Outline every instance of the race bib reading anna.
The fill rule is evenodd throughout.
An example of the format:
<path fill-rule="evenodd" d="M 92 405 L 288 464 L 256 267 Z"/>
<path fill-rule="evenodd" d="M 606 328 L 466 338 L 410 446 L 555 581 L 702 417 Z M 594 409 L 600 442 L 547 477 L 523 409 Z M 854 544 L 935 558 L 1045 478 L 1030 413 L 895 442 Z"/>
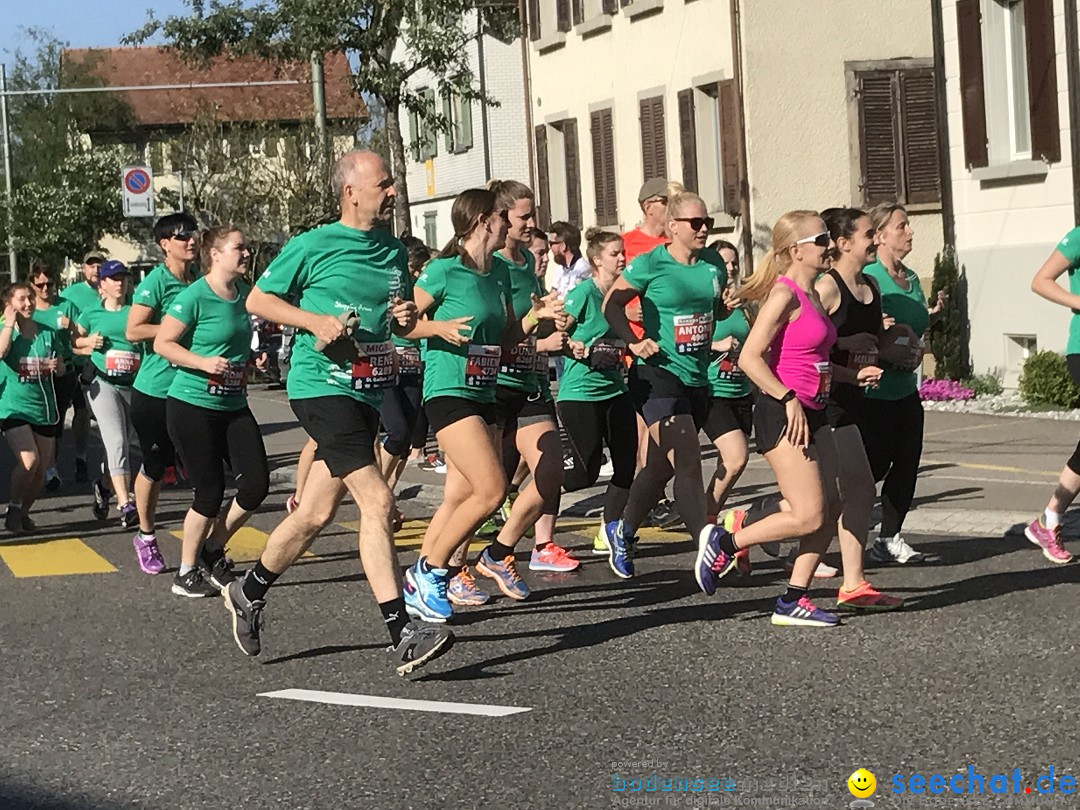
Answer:
<path fill-rule="evenodd" d="M 136 373 L 140 367 L 141 359 L 140 353 L 120 350 L 108 350 L 105 354 L 105 370 L 106 376 L 129 376 Z"/>
<path fill-rule="evenodd" d="M 698 313 L 687 315 L 678 315 L 673 317 L 675 350 L 677 354 L 692 354 L 700 351 L 710 344 L 713 327 L 713 313 Z"/>

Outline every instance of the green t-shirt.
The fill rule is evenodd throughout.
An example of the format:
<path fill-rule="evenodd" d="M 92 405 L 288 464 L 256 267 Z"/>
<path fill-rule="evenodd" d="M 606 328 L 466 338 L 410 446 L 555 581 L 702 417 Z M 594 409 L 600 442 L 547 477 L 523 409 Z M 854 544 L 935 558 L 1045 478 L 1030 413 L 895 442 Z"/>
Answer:
<path fill-rule="evenodd" d="M 0 377 L 3 393 L 0 397 L 0 419 L 19 419 L 37 427 L 56 424 L 58 416 L 52 372 L 45 371 L 43 365 L 51 358 L 58 357 L 62 349 L 59 334 L 53 326 L 38 323 L 37 333 L 32 340 L 15 331 L 12 336 L 12 343 L 0 366 Z M 0 329 L 4 322 L 0 318 Z"/>
<path fill-rule="evenodd" d="M 750 332 L 750 325 L 742 308 L 733 309 L 724 317 L 715 321 L 712 337 L 713 343 L 733 336 L 739 343 L 734 350 L 726 352 L 710 352 L 709 375 L 710 394 L 714 397 L 732 399 L 744 397 L 750 394 L 751 387 L 748 379 L 738 365 L 738 359 L 741 348 Z"/>
<path fill-rule="evenodd" d="M 196 279 L 194 273 L 189 269 L 189 276 L 186 282 L 176 278 L 163 264 L 159 264 L 150 271 L 136 289 L 133 298 L 133 304 L 149 307 L 152 311 L 150 324 L 159 324 L 176 297 Z M 144 348 L 144 356 L 134 384 L 134 389 L 149 396 L 162 399 L 166 396 L 177 369 L 154 352 L 152 342 L 147 342 Z"/>
<path fill-rule="evenodd" d="M 220 298 L 204 276 L 177 295 L 166 314 L 188 326 L 178 343 L 200 357 L 224 357 L 229 363 L 229 369 L 222 375 L 211 375 L 201 370 L 178 367 L 168 390 L 168 396 L 192 405 L 217 411 L 237 411 L 247 406 L 246 386 L 253 331 L 251 321 L 246 309 L 246 300 L 251 287 L 246 282 L 237 281 L 237 296 L 230 300 Z"/>
<path fill-rule="evenodd" d="M 287 389 L 290 400 L 330 396 L 348 396 L 379 410 L 385 388 L 396 385 L 396 370 L 389 311 L 392 298 L 411 299 L 411 282 L 405 249 L 401 242 L 384 230 L 361 231 L 338 222 L 319 227 L 291 239 L 256 282 L 257 289 L 284 299 L 295 299 L 299 308 L 312 313 L 337 316 L 346 311 L 355 312 L 359 319 L 353 337 L 366 355 L 353 362 L 346 360 L 339 362 L 314 348 L 316 340 L 311 333 L 298 330 L 294 340 Z"/>
<path fill-rule="evenodd" d="M 423 389 L 424 402 L 436 397 L 449 396 L 487 403 L 494 402 L 497 380 L 501 359 L 503 338 L 507 325 L 507 302 L 510 282 L 503 266 L 495 263 L 487 274 L 481 274 L 466 266 L 459 256 L 431 260 L 415 283 L 417 287 L 430 295 L 435 301 L 426 313 L 432 321 L 445 321 L 472 315 L 468 344 L 456 346 L 438 338 L 428 338 L 426 350 Z"/>
<path fill-rule="evenodd" d="M 536 338 L 534 333 L 515 346 L 504 348 L 498 374 L 497 385 L 511 390 L 534 394 L 542 391 L 538 370 L 542 368 L 545 375 L 548 367 L 548 357 L 536 352 Z M 532 307 L 532 295 L 544 296 L 543 288 L 535 274 L 535 258 L 530 251 L 524 250 L 525 263 L 520 265 L 514 263 L 498 252 L 493 255 L 493 272 L 497 269 L 503 272 L 509 281 L 511 308 L 515 318 L 520 321 Z"/>
<path fill-rule="evenodd" d="M 56 329 L 61 348 L 59 356 L 63 359 L 68 372 L 73 372 L 74 356 L 70 330 L 61 325 L 61 319 L 66 318 L 72 323 L 76 322 L 80 309 L 71 301 L 60 297 L 53 305 L 45 309 L 36 308 L 32 319 L 39 324 Z"/>
<path fill-rule="evenodd" d="M 92 286 L 83 279 L 66 287 L 60 294 L 60 298 L 70 302 L 80 311 L 93 307 L 101 301 L 98 289 Z"/>
<path fill-rule="evenodd" d="M 591 277 L 581 282 L 569 291 L 564 302 L 565 311 L 575 320 L 567 333 L 570 339 L 585 344 L 589 353 L 584 359 L 566 358 L 558 392 L 558 401 L 604 401 L 628 391 L 623 375 L 626 344 L 614 333 L 602 312 L 604 295 Z M 593 358 L 603 354 L 615 360 L 613 367 L 593 368 Z"/>
<path fill-rule="evenodd" d="M 647 360 L 637 362 L 664 369 L 678 377 L 683 384 L 690 387 L 703 387 L 708 385 L 709 352 L 715 317 L 727 279 L 726 267 L 719 254 L 704 248 L 693 265 L 684 265 L 672 258 L 665 244 L 635 258 L 621 276 L 641 294 L 644 334 L 658 343 L 660 351 Z"/>
<path fill-rule="evenodd" d="M 107 310 L 101 301 L 95 306 L 85 309 L 79 314 L 77 322 L 88 335 L 99 334 L 103 337 L 102 347 L 91 352 L 90 359 L 99 375 L 113 385 L 130 387 L 134 382 L 143 359 L 143 346 L 130 343 L 125 335 L 130 306 L 122 306 L 116 310 Z"/>
<path fill-rule="evenodd" d="M 879 260 L 865 268 L 864 273 L 876 281 L 880 290 L 883 313 L 895 319 L 897 324 L 905 324 L 913 330 L 919 340 L 929 327 L 930 318 L 925 295 L 915 272 L 902 265 L 909 286 L 907 290 L 900 287 Z M 895 401 L 916 393 L 918 389 L 916 371 L 910 371 L 883 364 L 883 373 L 878 387 L 866 389 L 866 397 L 874 399 Z"/>
<path fill-rule="evenodd" d="M 1070 262 L 1068 271 L 1070 292 L 1075 295 L 1080 295 L 1080 226 L 1068 232 L 1057 245 L 1057 250 Z M 1073 316 L 1070 322 L 1069 333 L 1066 348 L 1066 354 L 1080 354 L 1080 310 L 1073 310 Z"/>

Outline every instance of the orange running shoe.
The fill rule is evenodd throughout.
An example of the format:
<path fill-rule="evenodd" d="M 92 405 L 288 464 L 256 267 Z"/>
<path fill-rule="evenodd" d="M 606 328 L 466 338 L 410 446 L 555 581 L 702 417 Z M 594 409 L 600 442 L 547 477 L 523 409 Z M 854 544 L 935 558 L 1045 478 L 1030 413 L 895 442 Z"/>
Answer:
<path fill-rule="evenodd" d="M 838 590 L 837 601 L 837 609 L 879 611 L 889 611 L 903 608 L 903 599 L 882 594 L 864 580 L 855 590 L 849 592 L 842 587 Z"/>

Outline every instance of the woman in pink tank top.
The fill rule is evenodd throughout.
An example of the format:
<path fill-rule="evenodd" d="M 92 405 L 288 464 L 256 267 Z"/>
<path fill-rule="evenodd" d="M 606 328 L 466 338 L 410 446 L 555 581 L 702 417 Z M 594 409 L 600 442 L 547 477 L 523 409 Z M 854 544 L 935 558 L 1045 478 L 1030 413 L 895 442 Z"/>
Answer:
<path fill-rule="evenodd" d="M 778 511 L 734 532 L 720 530 L 702 538 L 695 566 L 695 575 L 704 593 L 714 594 L 719 579 L 732 570 L 738 550 L 777 540 L 800 538 L 799 550 L 787 589 L 776 602 L 771 623 L 784 626 L 832 627 L 840 624 L 837 615 L 814 606 L 806 595 L 813 573 L 832 538 L 839 498 L 834 485 L 837 460 L 824 410 L 831 382 L 830 351 L 836 339 L 836 330 L 823 308 L 813 283 L 828 267 L 829 234 L 820 216 L 814 211 L 791 211 L 780 218 L 772 231 L 772 248 L 739 293 L 744 300 L 763 302 L 740 356 L 740 366 L 759 390 L 754 409 L 754 432 L 758 448 L 772 468 L 790 511 Z"/>

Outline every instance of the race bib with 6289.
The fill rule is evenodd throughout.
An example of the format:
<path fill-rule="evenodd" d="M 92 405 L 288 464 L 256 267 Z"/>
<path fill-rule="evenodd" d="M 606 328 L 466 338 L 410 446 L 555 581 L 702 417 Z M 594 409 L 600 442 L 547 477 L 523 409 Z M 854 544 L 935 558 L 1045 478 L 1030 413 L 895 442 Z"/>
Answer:
<path fill-rule="evenodd" d="M 710 344 L 713 327 L 713 313 L 698 313 L 689 315 L 673 316 L 675 349 L 677 354 L 690 354 L 698 352 Z"/>
<path fill-rule="evenodd" d="M 392 341 L 376 343 L 363 343 L 358 346 L 363 355 L 353 363 L 351 379 L 353 390 L 375 390 L 393 387 L 396 383 L 397 372 L 396 355 Z"/>

